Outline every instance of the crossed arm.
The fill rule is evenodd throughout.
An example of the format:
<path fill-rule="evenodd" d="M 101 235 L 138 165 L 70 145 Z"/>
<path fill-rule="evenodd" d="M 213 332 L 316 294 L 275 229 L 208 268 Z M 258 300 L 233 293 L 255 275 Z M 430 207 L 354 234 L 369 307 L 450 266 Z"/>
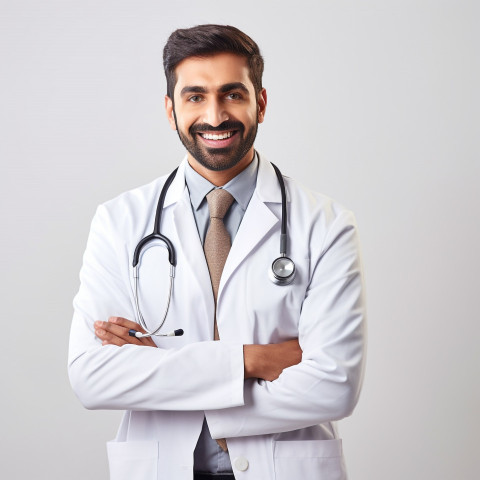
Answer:
<path fill-rule="evenodd" d="M 302 356 L 302 351 L 299 345 L 298 339 L 294 339 L 276 344 L 260 345 L 243 345 L 244 363 L 244 379 L 257 378 L 269 381 L 277 379 L 284 369 L 300 363 Z M 130 328 L 145 333 L 144 329 L 137 323 L 121 317 L 110 317 L 108 321 L 99 321 L 95 322 L 95 335 L 102 341 L 102 345 L 111 345 L 122 346 L 128 344 L 150 347 L 157 347 L 151 337 L 136 338 L 128 335 Z"/>
<path fill-rule="evenodd" d="M 93 223 L 81 276 L 81 288 L 74 302 L 75 309 L 70 339 L 69 372 L 72 387 L 85 407 L 93 409 L 205 411 L 213 438 L 226 438 L 288 431 L 342 418 L 351 414 L 359 395 L 363 373 L 364 355 L 364 308 L 361 271 L 354 218 L 347 212 L 337 216 L 323 242 L 313 244 L 318 249 L 311 255 L 322 260 L 312 264 L 311 279 L 303 303 L 297 330 L 302 349 L 295 340 L 274 345 L 244 345 L 233 342 L 192 342 L 178 349 L 137 348 L 143 346 L 155 346 L 152 340 L 135 338 L 128 335 L 128 329 L 142 330 L 140 326 L 125 319 L 133 317 L 132 304 L 124 280 L 128 274 L 127 263 L 117 261 L 125 246 L 112 245 L 112 239 L 120 238 L 107 211 L 102 207 Z M 258 382 L 254 378 L 277 381 Z M 109 319 L 94 324 L 94 319 Z M 118 311 L 118 317 L 108 317 Z M 185 381 L 178 382 L 179 374 Z"/>

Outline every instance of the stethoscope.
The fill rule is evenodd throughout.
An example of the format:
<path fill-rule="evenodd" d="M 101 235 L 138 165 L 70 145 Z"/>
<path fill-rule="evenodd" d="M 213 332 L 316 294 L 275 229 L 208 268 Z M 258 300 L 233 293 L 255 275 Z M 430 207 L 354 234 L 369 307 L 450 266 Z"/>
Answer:
<path fill-rule="evenodd" d="M 139 338 L 155 336 L 180 336 L 184 333 L 181 328 L 165 334 L 158 333 L 164 325 L 169 309 L 172 294 L 176 263 L 176 254 L 175 249 L 171 241 L 160 232 L 161 220 L 166 194 L 177 172 L 178 166 L 168 177 L 161 191 L 157 206 L 153 233 L 141 239 L 135 249 L 133 257 L 134 298 L 138 323 L 143 327 L 146 333 L 142 333 L 133 329 L 129 331 L 129 335 Z M 139 275 L 140 259 L 141 255 L 147 248 L 151 247 L 156 240 L 162 241 L 162 246 L 167 248 L 170 267 L 169 295 L 163 317 L 158 327 L 154 330 L 150 331 L 147 326 L 140 307 L 139 296 Z M 290 284 L 294 279 L 296 271 L 294 262 L 287 255 L 287 216 L 285 184 L 281 173 L 277 166 L 272 163 L 274 169 L 280 186 L 282 203 L 281 215 L 280 256 L 273 261 L 268 272 L 269 277 L 273 283 L 280 286 L 284 286 Z"/>

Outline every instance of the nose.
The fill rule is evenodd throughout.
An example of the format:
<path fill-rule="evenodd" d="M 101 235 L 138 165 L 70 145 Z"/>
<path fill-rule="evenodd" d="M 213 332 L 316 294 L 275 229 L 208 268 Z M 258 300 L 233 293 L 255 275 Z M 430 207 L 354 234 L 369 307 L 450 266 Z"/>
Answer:
<path fill-rule="evenodd" d="M 212 99 L 206 103 L 204 112 L 203 117 L 203 122 L 215 127 L 219 125 L 223 122 L 229 119 L 228 113 L 226 112 L 225 107 L 223 103 L 217 99 Z"/>

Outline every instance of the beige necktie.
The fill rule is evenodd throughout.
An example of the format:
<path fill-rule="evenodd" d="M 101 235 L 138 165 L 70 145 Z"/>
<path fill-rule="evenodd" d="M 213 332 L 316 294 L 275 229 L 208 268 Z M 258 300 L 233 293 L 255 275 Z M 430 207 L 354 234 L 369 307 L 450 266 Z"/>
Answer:
<path fill-rule="evenodd" d="M 204 250 L 210 274 L 215 303 L 214 332 L 214 339 L 219 340 L 218 329 L 216 319 L 216 304 L 219 285 L 223 269 L 229 252 L 231 247 L 231 239 L 229 234 L 224 225 L 223 219 L 234 200 L 233 196 L 227 191 L 223 189 L 214 189 L 206 195 L 210 214 L 210 224 L 205 239 L 204 246 Z M 226 452 L 228 449 L 225 439 L 216 439 L 218 445 Z"/>
<path fill-rule="evenodd" d="M 210 214 L 210 224 L 205 239 L 204 246 L 204 250 L 210 274 L 215 303 L 216 307 L 218 290 L 221 276 L 231 245 L 231 241 L 230 236 L 223 222 L 224 217 L 234 200 L 233 196 L 227 191 L 223 189 L 214 189 L 206 195 Z M 215 315 L 214 328 L 214 335 L 215 341 L 219 339 Z"/>

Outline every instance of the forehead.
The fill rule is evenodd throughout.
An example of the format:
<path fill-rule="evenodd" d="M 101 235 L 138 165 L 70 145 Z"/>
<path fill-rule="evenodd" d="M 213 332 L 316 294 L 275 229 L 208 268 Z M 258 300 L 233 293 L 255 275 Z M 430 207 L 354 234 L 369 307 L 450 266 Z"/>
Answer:
<path fill-rule="evenodd" d="M 222 53 L 206 57 L 190 57 L 179 63 L 175 69 L 176 78 L 175 93 L 180 91 L 187 86 L 198 86 L 207 88 L 209 90 L 215 90 L 219 87 L 226 84 L 236 82 L 242 82 L 248 89 L 255 90 L 249 76 L 249 68 L 245 57 L 230 53 Z"/>

